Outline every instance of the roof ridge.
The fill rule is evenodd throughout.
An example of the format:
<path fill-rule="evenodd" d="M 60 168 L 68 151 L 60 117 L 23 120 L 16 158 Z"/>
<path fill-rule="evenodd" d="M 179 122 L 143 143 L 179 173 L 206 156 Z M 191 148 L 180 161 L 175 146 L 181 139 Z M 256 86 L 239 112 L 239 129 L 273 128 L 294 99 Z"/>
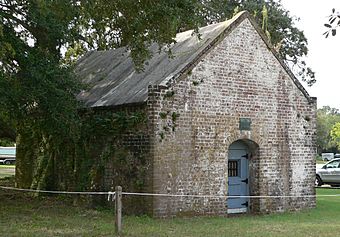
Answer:
<path fill-rule="evenodd" d="M 192 35 L 194 31 L 190 30 L 177 34 L 175 39 L 180 41 L 175 44 L 171 45 L 172 53 L 177 56 L 170 60 L 165 51 L 157 53 L 153 51 L 154 55 L 148 62 L 143 72 L 137 73 L 132 62 L 131 58 L 123 57 L 127 60 L 121 60 L 121 56 L 126 54 L 123 47 L 107 51 L 91 51 L 81 58 L 77 64 L 76 73 L 85 81 L 94 82 L 97 84 L 85 93 L 79 93 L 78 99 L 84 101 L 87 107 L 93 107 L 116 106 L 126 104 L 132 104 L 145 102 L 148 97 L 147 89 L 149 85 L 156 85 L 169 87 L 179 78 L 187 73 L 202 60 L 204 56 L 226 37 L 246 19 L 248 19 L 250 23 L 285 71 L 298 88 L 311 103 L 315 101 L 307 92 L 285 63 L 281 60 L 262 30 L 257 24 L 252 16 L 246 11 L 242 11 L 237 14 L 231 19 L 199 28 L 202 37 L 200 40 Z M 152 51 L 155 46 L 154 44 L 150 48 Z"/>
<path fill-rule="evenodd" d="M 235 28 L 242 22 L 247 18 L 266 45 L 271 52 L 281 65 L 285 71 L 286 71 L 290 78 L 297 87 L 304 95 L 310 103 L 314 103 L 316 99 L 315 97 L 311 97 L 307 91 L 301 83 L 282 59 L 281 59 L 271 43 L 263 31 L 256 22 L 255 18 L 247 11 L 241 11 L 232 18 L 222 22 L 205 26 L 203 28 L 218 24 L 229 23 L 225 27 L 225 29 L 218 34 L 214 40 L 203 49 L 201 53 L 193 60 L 195 62 L 190 62 L 177 74 L 170 77 L 164 78 L 167 80 L 161 82 L 160 85 L 165 86 L 169 86 L 176 81 L 176 79 L 188 71 L 199 62 L 202 57 L 221 40 L 225 38 Z"/>
<path fill-rule="evenodd" d="M 250 15 L 247 11 L 241 11 L 233 17 L 225 21 L 219 22 L 220 23 L 211 24 L 201 28 L 199 29 L 205 29 L 208 27 L 216 26 L 217 25 L 222 25 L 224 26 L 222 31 L 207 45 L 205 47 L 193 60 L 186 65 L 176 74 L 170 77 L 165 78 L 159 85 L 164 86 L 169 86 L 176 81 L 176 79 L 188 71 L 189 71 L 199 62 L 202 57 L 216 45 L 219 41 L 223 39 L 245 19 Z"/>

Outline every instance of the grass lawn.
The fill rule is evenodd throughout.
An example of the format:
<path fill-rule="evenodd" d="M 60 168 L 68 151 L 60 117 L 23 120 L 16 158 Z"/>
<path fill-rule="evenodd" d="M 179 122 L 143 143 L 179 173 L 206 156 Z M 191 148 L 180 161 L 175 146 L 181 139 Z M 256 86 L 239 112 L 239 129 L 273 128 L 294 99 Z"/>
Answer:
<path fill-rule="evenodd" d="M 325 164 L 326 162 L 322 160 L 316 160 L 316 164 Z"/>
<path fill-rule="evenodd" d="M 319 197 L 317 201 L 317 208 L 309 211 L 259 216 L 244 216 L 236 218 L 201 217 L 184 219 L 180 218 L 161 220 L 144 217 L 123 216 L 123 236 L 143 236 L 172 237 L 184 236 L 188 237 L 207 236 L 238 236 L 242 237 L 271 236 L 293 237 L 308 236 L 339 236 L 340 230 L 340 197 Z M 112 210 L 93 210 L 81 205 L 73 206 L 71 201 L 64 196 L 55 197 L 35 197 L 25 194 L 0 190 L 0 236 L 114 236 L 114 218 Z M 340 194 L 340 190 L 318 189 L 317 194 Z M 12 181 L 2 180 L 0 185 L 11 185 Z"/>
<path fill-rule="evenodd" d="M 15 165 L 4 165 L 0 164 L 0 179 L 3 178 L 13 176 L 15 173 Z"/>
<path fill-rule="evenodd" d="M 327 163 L 327 162 L 323 160 L 321 156 L 317 156 L 316 159 L 316 164 L 323 164 Z"/>

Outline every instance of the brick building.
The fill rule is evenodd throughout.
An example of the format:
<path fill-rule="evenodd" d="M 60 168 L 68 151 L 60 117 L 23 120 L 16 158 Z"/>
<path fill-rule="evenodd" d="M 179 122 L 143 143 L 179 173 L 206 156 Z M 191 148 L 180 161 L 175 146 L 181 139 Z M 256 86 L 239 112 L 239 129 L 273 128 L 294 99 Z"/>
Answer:
<path fill-rule="evenodd" d="M 201 198 L 193 197 L 149 197 L 144 199 L 143 203 L 133 208 L 136 213 L 145 212 L 158 217 L 165 217 L 183 215 L 218 215 L 225 216 L 231 213 L 267 213 L 315 207 L 315 197 L 265 198 L 229 198 L 217 197 L 226 195 L 277 196 L 290 196 L 313 195 L 314 191 L 316 143 L 316 99 L 311 97 L 282 61 L 278 57 L 266 37 L 250 15 L 246 12 L 241 12 L 232 19 L 224 22 L 200 28 L 201 41 L 189 31 L 178 34 L 176 38 L 177 43 L 172 48 L 173 58 L 169 58 L 166 53 L 158 53 L 158 46 L 154 45 L 150 47 L 155 54 L 142 73 L 137 73 L 125 47 L 109 51 L 88 52 L 78 63 L 77 74 L 86 82 L 92 86 L 89 90 L 80 94 L 79 98 L 90 108 L 113 111 L 127 110 L 144 112 L 147 116 L 146 122 L 138 131 L 127 134 L 123 142 L 130 160 L 143 160 L 140 164 L 143 168 L 142 186 L 136 188 L 131 180 L 135 180 L 138 174 L 122 179 L 117 178 L 124 176 L 122 167 L 113 167 L 114 156 L 106 162 L 103 182 L 107 188 L 118 184 L 123 186 L 123 190 L 168 194 L 199 195 L 218 196 Z"/>

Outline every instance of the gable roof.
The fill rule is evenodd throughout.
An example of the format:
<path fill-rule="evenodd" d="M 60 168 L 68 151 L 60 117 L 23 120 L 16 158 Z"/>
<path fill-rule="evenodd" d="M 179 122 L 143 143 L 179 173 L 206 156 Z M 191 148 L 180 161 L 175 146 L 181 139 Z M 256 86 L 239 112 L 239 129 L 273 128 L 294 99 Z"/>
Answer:
<path fill-rule="evenodd" d="M 199 29 L 200 39 L 194 34 L 192 30 L 177 34 L 175 39 L 177 43 L 172 46 L 171 50 L 174 57 L 170 59 L 166 52 L 162 52 L 158 53 L 158 45 L 154 44 L 149 48 L 154 55 L 148 62 L 143 72 L 137 73 L 127 50 L 125 47 L 106 51 L 91 51 L 87 53 L 77 62 L 76 71 L 77 75 L 86 83 L 90 85 L 90 89 L 79 94 L 77 98 L 85 103 L 85 107 L 102 107 L 145 102 L 147 99 L 149 85 L 167 85 L 172 81 L 180 76 L 196 63 L 202 56 L 220 40 L 222 39 L 245 19 L 248 18 L 267 45 L 288 73 L 294 82 L 303 93 L 309 101 L 313 100 L 287 67 L 278 57 L 262 31 L 257 25 L 252 17 L 246 12 L 241 12 L 230 20 L 219 23 L 206 26 Z"/>

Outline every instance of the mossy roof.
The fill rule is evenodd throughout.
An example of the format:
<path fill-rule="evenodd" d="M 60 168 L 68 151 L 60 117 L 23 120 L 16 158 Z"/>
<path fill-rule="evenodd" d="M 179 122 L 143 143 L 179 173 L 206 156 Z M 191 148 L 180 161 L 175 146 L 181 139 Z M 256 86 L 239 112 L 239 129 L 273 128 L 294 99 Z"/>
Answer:
<path fill-rule="evenodd" d="M 168 53 L 163 51 L 159 52 L 159 46 L 156 44 L 151 45 L 150 50 L 153 54 L 142 72 L 137 72 L 130 56 L 130 52 L 124 47 L 116 49 L 104 51 L 91 51 L 85 54 L 77 63 L 76 68 L 76 72 L 82 81 L 89 85 L 89 89 L 81 92 L 77 98 L 84 103 L 86 107 L 103 107 L 146 102 L 148 95 L 148 85 L 166 85 L 183 74 L 203 56 L 221 37 L 225 37 L 246 18 L 250 20 L 257 31 L 289 74 L 294 82 L 305 95 L 308 100 L 313 101 L 306 91 L 283 62 L 277 56 L 261 30 L 259 29 L 254 20 L 247 12 L 241 12 L 229 20 L 219 23 L 206 26 L 199 29 L 200 38 L 191 30 L 177 34 L 175 39 L 177 43 L 171 45 L 172 57 L 169 57 Z"/>

